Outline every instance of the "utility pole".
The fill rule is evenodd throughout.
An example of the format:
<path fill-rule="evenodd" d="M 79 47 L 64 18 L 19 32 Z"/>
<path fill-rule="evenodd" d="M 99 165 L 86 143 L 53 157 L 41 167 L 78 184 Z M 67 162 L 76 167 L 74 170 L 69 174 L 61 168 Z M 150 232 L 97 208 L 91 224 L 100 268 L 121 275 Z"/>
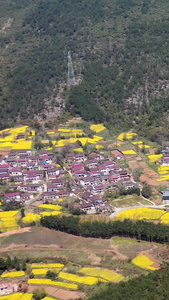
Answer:
<path fill-rule="evenodd" d="M 69 50 L 68 53 L 68 86 L 69 86 L 75 85 L 76 81 L 75 83 L 75 79 L 73 67 L 71 56 L 71 52 Z"/>

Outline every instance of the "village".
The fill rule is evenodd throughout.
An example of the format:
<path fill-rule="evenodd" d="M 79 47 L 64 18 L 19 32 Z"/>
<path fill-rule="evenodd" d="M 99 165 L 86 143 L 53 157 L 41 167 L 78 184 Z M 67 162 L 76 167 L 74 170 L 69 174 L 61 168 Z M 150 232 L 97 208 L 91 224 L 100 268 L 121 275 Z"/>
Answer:
<path fill-rule="evenodd" d="M 71 154 L 67 154 L 64 159 L 62 167 L 57 164 L 57 156 L 50 151 L 44 150 L 35 151 L 27 150 L 20 150 L 17 152 L 10 152 L 7 156 L 2 158 L 0 166 L 0 180 L 6 182 L 7 188 L 10 192 L 4 194 L 4 200 L 7 204 L 11 201 L 17 201 L 24 205 L 40 200 L 44 203 L 48 203 L 55 204 L 59 198 L 74 197 L 80 199 L 81 204 L 80 208 L 85 211 L 94 210 L 92 209 L 109 210 L 107 202 L 104 198 L 105 191 L 109 191 L 113 192 L 117 190 L 120 185 L 126 190 L 137 187 L 137 185 L 133 180 L 132 174 L 125 170 L 111 158 L 113 156 L 105 156 L 101 153 L 91 153 L 88 157 L 83 153 Z M 119 151 L 119 159 L 123 159 L 123 154 Z"/>
<path fill-rule="evenodd" d="M 96 263 L 93 257 L 104 254 L 98 254 L 98 248 L 92 256 L 91 264 L 104 267 L 102 275 L 91 277 L 82 276 L 83 271 L 80 253 L 76 260 L 80 260 L 77 266 L 70 253 L 65 256 L 51 256 L 42 263 L 47 255 L 44 251 L 49 251 L 51 243 L 56 253 L 67 247 L 67 236 L 64 237 L 65 243 L 59 237 L 57 231 L 55 235 L 58 245 L 55 249 L 53 242 L 53 233 L 41 229 L 40 224 L 41 218 L 47 216 L 68 216 L 81 215 L 85 217 L 108 218 L 105 220 L 122 220 L 129 218 L 136 220 L 153 220 L 169 225 L 168 211 L 169 191 L 169 145 L 164 145 L 157 153 L 155 144 L 145 141 L 141 141 L 137 134 L 132 132 L 124 133 L 112 136 L 103 124 L 84 124 L 82 120 L 73 120 L 71 124 L 62 124 L 54 129 L 45 129 L 42 136 L 36 129 L 26 125 L 0 131 L 0 191 L 1 195 L 0 218 L 0 229 L 3 240 L 8 239 L 8 234 L 15 236 L 27 234 L 32 237 L 20 242 L 24 252 L 19 252 L 19 247 L 14 245 L 14 251 L 20 255 L 20 267 L 13 263 L 11 271 L 3 270 L 0 282 L 0 295 L 16 295 L 16 299 L 32 299 L 35 287 L 42 284 L 47 286 L 45 290 L 56 299 L 82 299 L 85 295 L 87 286 L 99 283 L 100 277 L 107 282 L 117 283 L 125 278 L 125 265 L 119 269 L 115 267 L 115 272 L 109 269 L 109 264 L 100 258 Z M 136 259 L 140 257 L 139 248 L 136 253 L 131 251 L 131 274 L 137 272 L 140 266 Z M 120 259 L 125 261 L 129 258 L 116 250 L 115 240 L 111 240 L 111 246 Z M 47 271 L 57 272 L 58 280 L 49 280 Z M 33 258 L 29 241 L 34 241 L 34 234 L 36 238 Z M 67 268 L 71 269 L 76 266 L 76 273 L 67 272 Z M 143 194 L 144 188 L 151 190 L 151 194 Z M 46 239 L 50 245 L 39 245 Z M 99 273 L 98 269 L 93 267 L 93 274 Z M 84 288 L 80 289 L 77 283 L 83 283 Z M 72 240 L 72 249 L 74 252 L 74 243 Z M 60 264 L 60 260 L 64 260 L 64 264 Z M 41 252 L 43 258 L 38 258 Z M 152 256 L 149 265 L 153 263 Z M 159 269 L 160 264 L 155 260 Z M 25 255 L 29 256 L 25 262 Z M 149 246 L 145 244 L 145 249 Z"/>
<path fill-rule="evenodd" d="M 136 153 L 134 150 L 122 150 L 124 140 L 131 143 L 134 138 L 133 144 L 136 150 L 144 148 L 146 150 L 151 147 L 140 141 L 135 141 L 136 133 L 120 134 L 118 142 L 113 143 L 113 148 L 106 147 L 106 139 L 102 133 L 108 130 L 101 124 L 90 126 L 98 134 L 88 137 L 82 129 L 68 129 L 68 126 L 54 130 L 45 130 L 49 141 L 43 140 L 41 142 L 43 148 L 39 150 L 33 147 L 33 142 L 36 138 L 34 129 L 24 126 L 12 129 L 1 131 L 0 136 L 0 148 L 2 151 L 0 162 L 0 180 L 3 192 L 1 200 L 3 204 L 18 203 L 22 206 L 26 206 L 27 212 L 33 212 L 32 209 L 35 203 L 35 208 L 41 204 L 59 204 L 63 206 L 65 204 L 73 209 L 78 209 L 86 213 L 110 213 L 114 211 L 114 207 L 106 195 L 112 195 L 118 191 L 126 191 L 123 195 L 132 194 L 137 194 L 136 190 L 142 189 L 143 185 L 137 178 L 134 178 L 132 171 L 140 167 L 141 155 L 145 155 L 142 151 L 138 161 L 138 166 L 132 166 Z M 149 155 L 149 159 L 154 163 L 160 164 L 159 173 L 162 177 L 156 180 L 158 185 L 164 182 L 166 188 L 166 183 L 168 170 L 169 152 L 167 144 L 159 155 Z M 166 204 L 169 198 L 167 189 L 164 189 L 164 196 L 159 203 L 153 204 Z M 140 203 L 150 205 L 153 203 L 144 201 Z M 88 152 L 87 144 L 92 146 Z M 126 198 L 126 206 L 130 206 L 128 203 Z M 47 146 L 50 142 L 52 147 Z M 141 201 L 145 200 L 140 198 Z M 160 195 L 158 190 L 158 196 Z"/>

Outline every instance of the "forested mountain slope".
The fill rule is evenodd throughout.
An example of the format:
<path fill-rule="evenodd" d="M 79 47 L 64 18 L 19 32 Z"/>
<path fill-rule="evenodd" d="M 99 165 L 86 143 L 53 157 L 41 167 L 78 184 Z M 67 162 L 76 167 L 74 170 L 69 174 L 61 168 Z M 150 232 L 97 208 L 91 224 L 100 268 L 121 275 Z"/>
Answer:
<path fill-rule="evenodd" d="M 41 0 L 37 1 L 31 0 L 1 0 L 0 18 L 1 72 L 0 110 L 1 126 L 7 125 L 9 119 L 26 118 L 32 118 L 36 113 L 46 113 L 49 107 L 55 109 L 60 105 L 61 109 L 64 105 L 60 99 L 66 102 L 66 108 L 73 114 L 77 113 L 87 120 L 103 121 L 113 125 L 127 127 L 135 126 L 143 130 L 147 127 L 151 137 L 157 136 L 153 126 L 163 125 L 161 120 L 167 120 L 161 116 L 169 110 L 169 74 L 168 70 L 169 58 L 169 20 L 168 16 L 169 4 L 168 0 L 70 0 Z M 79 83 L 70 90 L 67 90 L 67 53 L 71 50 L 76 77 Z"/>

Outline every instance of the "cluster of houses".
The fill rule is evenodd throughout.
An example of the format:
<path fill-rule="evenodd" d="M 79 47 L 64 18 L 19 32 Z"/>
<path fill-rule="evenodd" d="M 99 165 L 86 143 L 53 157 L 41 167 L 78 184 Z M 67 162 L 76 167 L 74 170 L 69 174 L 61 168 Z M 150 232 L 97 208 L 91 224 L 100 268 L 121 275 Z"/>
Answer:
<path fill-rule="evenodd" d="M 79 153 L 77 157 L 72 154 L 68 156 L 69 164 L 68 170 L 73 180 L 72 186 L 72 190 L 76 195 L 77 188 L 80 189 L 80 195 L 85 202 L 81 206 L 82 209 L 86 211 L 88 210 L 97 209 L 104 210 L 105 205 L 107 201 L 104 199 L 104 195 L 107 190 L 114 192 L 113 191 L 117 190 L 120 185 L 125 189 L 130 189 L 135 187 L 135 183 L 133 182 L 132 175 L 127 170 L 123 170 L 120 165 L 117 165 L 115 161 L 111 157 L 107 157 L 100 153 L 93 153 L 87 158 L 83 153 Z"/>
<path fill-rule="evenodd" d="M 33 154 L 31 150 L 21 150 L 17 152 L 11 152 L 5 157 L 1 159 L 0 166 L 0 180 L 8 182 L 8 189 L 12 193 L 6 193 L 4 197 L 5 201 L 9 202 L 13 200 L 21 202 L 28 202 L 33 199 L 34 199 L 35 195 L 39 194 L 47 198 L 49 197 L 48 193 L 52 192 L 57 191 L 57 198 L 58 198 L 64 195 L 65 197 L 65 192 L 62 191 L 64 187 L 64 182 L 63 178 L 65 174 L 65 170 L 59 166 L 56 165 L 56 158 L 54 153 L 45 150 L 39 151 Z"/>
<path fill-rule="evenodd" d="M 17 292 L 18 290 L 18 285 L 16 283 L 8 282 L 3 282 L 5 283 L 1 283 L 0 286 L 0 296 L 6 295 Z"/>
<path fill-rule="evenodd" d="M 54 203 L 60 198 L 75 196 L 79 197 L 81 200 L 81 207 L 83 210 L 87 210 L 100 207 L 102 209 L 106 202 L 104 195 L 107 190 L 114 191 L 119 188 L 119 184 L 125 189 L 129 189 L 136 187 L 131 174 L 126 170 L 122 169 L 120 165 L 115 162 L 112 157 L 108 157 L 101 153 L 91 153 L 88 157 L 83 153 L 68 153 L 63 160 L 63 167 L 57 164 L 57 155 L 50 151 L 44 150 L 34 153 L 30 150 L 21 150 L 17 152 L 11 152 L 0 161 L 0 180 L 8 182 L 8 188 L 9 192 L 4 195 L 5 202 L 9 202 L 13 200 L 24 203 L 24 202 L 28 203 L 36 198 L 38 200 L 42 200 L 45 202 Z"/>

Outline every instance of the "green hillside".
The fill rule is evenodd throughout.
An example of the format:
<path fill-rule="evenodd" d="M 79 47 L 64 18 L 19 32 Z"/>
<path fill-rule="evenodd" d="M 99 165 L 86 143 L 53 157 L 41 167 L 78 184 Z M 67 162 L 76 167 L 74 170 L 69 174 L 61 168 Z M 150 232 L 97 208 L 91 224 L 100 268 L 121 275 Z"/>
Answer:
<path fill-rule="evenodd" d="M 66 104 L 66 109 L 73 114 L 80 114 L 84 119 L 107 122 L 109 126 L 114 125 L 128 129 L 132 126 L 144 133 L 145 129 L 152 139 L 157 138 L 156 126 L 164 125 L 167 137 L 166 113 L 169 108 L 169 74 L 168 70 L 169 58 L 169 21 L 168 17 L 169 5 L 167 0 L 75 0 L 70 1 L 48 0 L 1 0 L 0 20 L 1 70 L 0 111 L 1 127 L 9 124 L 11 119 L 16 120 L 18 116 L 22 119 L 31 118 L 38 113 L 45 119 L 45 112 L 64 105 L 58 103 L 58 95 Z M 72 55 L 75 72 L 79 84 L 70 90 L 67 89 L 67 53 L 70 49 Z"/>

